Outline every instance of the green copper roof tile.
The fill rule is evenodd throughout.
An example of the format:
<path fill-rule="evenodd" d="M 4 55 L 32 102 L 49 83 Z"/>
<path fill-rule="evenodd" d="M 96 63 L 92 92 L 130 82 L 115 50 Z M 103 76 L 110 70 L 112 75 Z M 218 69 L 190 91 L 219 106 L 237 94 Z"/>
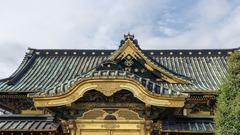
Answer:
<path fill-rule="evenodd" d="M 22 62 L 16 71 L 8 78 L 0 81 L 0 92 L 35 92 L 40 90 L 43 91 L 58 85 L 60 85 L 65 82 L 83 74 L 94 68 L 102 62 L 107 59 L 110 54 L 113 50 L 34 50 L 30 54 L 26 54 Z M 143 50 L 144 53 L 150 56 L 152 60 L 163 66 L 167 69 L 177 74 L 182 75 L 191 79 L 192 84 L 174 84 L 160 83 L 166 87 L 175 90 L 181 91 L 192 92 L 192 91 L 199 92 L 214 92 L 218 88 L 222 81 L 225 77 L 227 72 L 227 59 L 229 51 L 234 51 L 234 49 L 225 49 L 227 50 Z M 9 84 L 8 82 L 17 75 L 22 75 L 14 84 Z M 35 58 L 32 64 L 26 69 L 25 69 L 29 63 L 30 59 L 34 56 Z M 201 51 L 202 55 L 197 53 Z M 217 53 L 221 51 L 221 55 Z M 48 56 L 45 52 L 49 52 Z M 92 52 L 96 52 L 93 56 Z M 37 55 L 36 52 L 41 53 Z M 22 72 L 24 68 L 26 71 Z M 65 51 L 68 54 L 64 54 Z M 170 54 L 171 51 L 174 54 Z M 212 54 L 208 54 L 209 51 Z M 193 53 L 190 55 L 189 53 Z"/>
<path fill-rule="evenodd" d="M 26 130 L 33 131 L 52 131 L 57 130 L 58 126 L 59 128 L 59 123 L 55 122 L 53 118 L 53 117 L 42 115 L 43 116 L 39 116 L 33 115 L 35 116 L 30 115 L 26 116 L 14 115 L 1 115 L 0 118 L 0 130 L 3 131 L 28 131 Z"/>

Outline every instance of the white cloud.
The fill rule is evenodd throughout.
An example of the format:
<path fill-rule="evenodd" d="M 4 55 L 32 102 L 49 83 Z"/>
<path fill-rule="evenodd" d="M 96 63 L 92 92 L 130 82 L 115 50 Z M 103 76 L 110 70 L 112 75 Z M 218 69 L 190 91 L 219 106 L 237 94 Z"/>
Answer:
<path fill-rule="evenodd" d="M 185 3 L 185 7 L 174 12 L 169 12 L 175 9 L 172 7 L 178 7 L 178 0 L 153 0 L 150 2 L 147 0 L 118 0 L 114 1 L 110 0 L 91 0 L 87 1 L 79 0 L 43 0 L 39 1 L 25 0 L 20 1 L 16 0 L 12 0 L 6 1 L 0 0 L 0 68 L 0 78 L 9 76 L 20 62 L 25 52 L 27 47 L 38 48 L 85 48 L 116 49 L 124 33 L 130 32 L 135 34 L 142 48 L 148 49 L 155 48 L 159 49 L 196 48 L 228 48 L 235 47 L 239 44 L 240 28 L 240 5 L 233 3 L 226 0 L 207 0 L 197 1 L 191 4 Z M 184 13 L 180 14 L 180 10 L 184 10 Z M 184 24 L 179 25 L 179 21 Z"/>
<path fill-rule="evenodd" d="M 160 37 L 156 35 L 150 34 L 146 36 L 142 36 L 143 44 L 147 45 L 151 48 L 176 49 L 180 48 L 182 49 L 195 48 L 193 49 L 200 48 L 198 49 L 205 48 L 235 48 L 240 46 L 240 38 L 239 40 L 240 34 L 240 5 L 232 5 L 229 1 L 223 0 L 206 0 L 200 2 L 196 5 L 190 8 L 188 15 L 190 15 L 195 19 L 190 22 L 185 22 L 189 27 L 189 29 L 185 31 L 178 31 L 178 29 L 170 29 L 170 35 L 173 35 L 169 37 Z M 168 27 L 163 27 L 161 31 L 164 33 L 167 33 Z M 171 34 L 172 31 L 178 34 Z"/>
<path fill-rule="evenodd" d="M 0 43 L 0 61 L 0 69 L 1 67 L 0 73 L 0 77 L 6 77 L 8 76 L 15 71 L 17 67 L 20 63 L 24 56 L 24 55 L 26 48 L 22 45 L 15 43 L 10 43 L 4 42 L 6 43 Z"/>
<path fill-rule="evenodd" d="M 202 0 L 196 7 L 196 12 L 199 13 L 200 21 L 200 22 L 211 23 L 219 23 L 217 22 L 222 20 L 221 19 L 225 17 L 231 10 L 231 2 L 230 4 L 229 0 Z"/>

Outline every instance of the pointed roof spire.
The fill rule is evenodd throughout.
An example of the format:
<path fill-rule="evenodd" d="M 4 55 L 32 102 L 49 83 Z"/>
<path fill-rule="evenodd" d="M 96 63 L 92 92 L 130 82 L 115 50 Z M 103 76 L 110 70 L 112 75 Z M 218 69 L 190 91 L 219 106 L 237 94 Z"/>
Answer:
<path fill-rule="evenodd" d="M 131 35 L 129 31 L 127 35 L 124 34 L 124 39 L 127 40 L 128 39 L 133 40 L 134 39 L 134 35 L 132 33 Z"/>
<path fill-rule="evenodd" d="M 131 40 L 132 41 L 135 46 L 136 44 L 136 48 L 137 46 L 140 50 L 138 43 L 139 42 L 135 39 L 134 38 L 134 34 L 131 34 L 129 31 L 128 34 L 124 34 L 124 39 L 120 41 L 120 45 L 119 48 L 124 44 L 126 44 L 124 43 L 128 40 Z"/>

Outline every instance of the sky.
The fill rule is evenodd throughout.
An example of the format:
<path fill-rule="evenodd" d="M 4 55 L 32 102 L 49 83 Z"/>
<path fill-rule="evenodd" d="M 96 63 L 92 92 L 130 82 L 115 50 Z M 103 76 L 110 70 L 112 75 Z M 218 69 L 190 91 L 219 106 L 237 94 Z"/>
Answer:
<path fill-rule="evenodd" d="M 20 0 L 0 0 L 0 78 L 4 78 L 10 76 L 13 71 L 19 66 L 28 48 L 47 49 L 59 49 L 63 48 L 68 49 L 117 49 L 120 41 L 126 33 L 131 32 L 139 42 L 141 48 L 146 49 L 198 49 L 235 48 L 240 47 L 240 0 Z"/>

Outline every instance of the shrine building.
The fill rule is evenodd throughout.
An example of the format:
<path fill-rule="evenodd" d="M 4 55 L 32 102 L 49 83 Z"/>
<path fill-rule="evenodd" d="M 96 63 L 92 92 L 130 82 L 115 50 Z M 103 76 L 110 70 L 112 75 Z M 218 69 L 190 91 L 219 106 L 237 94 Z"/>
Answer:
<path fill-rule="evenodd" d="M 217 91 L 227 73 L 227 59 L 230 54 L 238 49 L 222 49 L 168 50 L 143 50 L 133 35 L 127 33 L 121 41 L 118 50 L 91 50 L 82 49 L 78 50 L 58 49 L 28 49 L 24 58 L 14 73 L 10 77 L 0 80 L 0 135 L 212 135 L 214 132 L 214 117 Z"/>

